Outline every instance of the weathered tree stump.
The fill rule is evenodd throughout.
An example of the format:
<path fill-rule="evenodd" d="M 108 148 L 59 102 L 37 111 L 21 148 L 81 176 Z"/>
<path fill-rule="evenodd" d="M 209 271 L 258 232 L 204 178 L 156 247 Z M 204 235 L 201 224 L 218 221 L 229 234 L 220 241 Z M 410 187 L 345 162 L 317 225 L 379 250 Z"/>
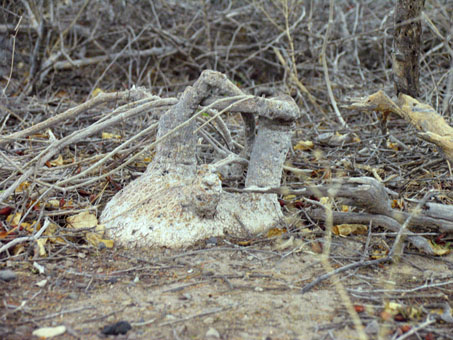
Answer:
<path fill-rule="evenodd" d="M 196 125 L 194 117 L 198 109 L 204 105 L 220 110 L 227 108 L 231 112 L 241 112 L 245 126 L 245 146 L 240 156 L 231 154 L 229 158 L 233 161 L 248 159 L 248 169 L 245 184 L 245 188 L 276 186 L 280 185 L 283 163 L 289 148 L 295 120 L 299 115 L 299 109 L 291 98 L 276 98 L 270 99 L 247 96 L 223 75 L 213 71 L 204 71 L 192 87 L 186 88 L 179 100 L 159 121 L 159 129 L 157 138 L 164 138 L 157 147 L 155 157 L 144 174 L 120 191 L 106 206 L 101 216 L 101 221 L 106 224 L 109 235 L 118 243 L 127 246 L 153 246 L 182 247 L 206 238 L 228 234 L 238 236 L 252 234 L 265 231 L 281 221 L 282 215 L 276 194 L 242 193 L 225 192 L 217 172 L 230 162 L 228 158 L 213 164 L 197 164 L 196 145 L 197 137 L 195 133 Z M 258 130 L 256 134 L 255 117 L 258 117 Z"/>

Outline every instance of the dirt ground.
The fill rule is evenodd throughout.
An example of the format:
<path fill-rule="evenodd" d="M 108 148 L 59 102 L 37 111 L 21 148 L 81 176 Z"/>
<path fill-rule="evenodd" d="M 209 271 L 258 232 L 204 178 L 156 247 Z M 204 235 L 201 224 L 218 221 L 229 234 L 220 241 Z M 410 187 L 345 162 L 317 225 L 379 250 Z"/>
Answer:
<path fill-rule="evenodd" d="M 320 255 L 299 244 L 296 248 L 281 237 L 275 240 L 258 239 L 246 246 L 240 246 L 233 240 L 215 240 L 218 244 L 210 244 L 179 251 L 162 250 L 81 250 L 66 256 L 64 251 L 48 258 L 36 260 L 46 269 L 42 275 L 29 263 L 14 263 L 12 269 L 17 271 L 18 279 L 8 282 L 1 282 L 1 302 L 9 307 L 1 311 L 2 323 L 0 334 L 1 339 L 31 339 L 33 330 L 45 326 L 65 325 L 68 331 L 54 339 L 101 339 L 106 337 L 101 332 L 104 326 L 120 321 L 128 321 L 133 327 L 125 335 L 109 336 L 113 339 L 360 339 L 347 310 L 348 302 L 343 300 L 339 291 L 330 281 L 326 281 L 304 294 L 299 293 L 302 287 L 324 272 Z M 431 258 L 414 253 L 404 255 L 399 263 L 361 269 L 345 273 L 340 278 L 341 286 L 349 292 L 353 308 L 358 311 L 368 339 L 390 339 L 402 333 L 403 326 L 416 327 L 427 319 L 426 311 L 412 316 L 402 315 L 385 320 L 384 313 L 385 303 L 397 299 L 405 302 L 404 308 L 426 307 L 451 300 L 453 296 L 453 257 Z M 331 262 L 336 267 L 360 259 L 363 243 L 359 238 L 335 238 L 333 242 Z M 451 325 L 434 322 L 407 339 L 452 339 Z M 279 249 L 284 241 L 290 246 L 286 249 Z M 43 280 L 48 280 L 43 287 L 36 285 Z"/>

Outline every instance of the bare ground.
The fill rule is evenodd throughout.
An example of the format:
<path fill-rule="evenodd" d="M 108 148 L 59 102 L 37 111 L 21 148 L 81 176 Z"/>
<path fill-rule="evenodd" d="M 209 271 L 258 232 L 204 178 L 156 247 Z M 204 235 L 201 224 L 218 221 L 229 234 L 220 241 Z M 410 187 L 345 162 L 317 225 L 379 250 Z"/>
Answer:
<path fill-rule="evenodd" d="M 19 279 L 7 283 L 1 282 L 1 300 L 9 307 L 2 311 L 3 326 L 0 330 L 2 339 L 28 339 L 34 329 L 45 326 L 65 325 L 68 331 L 56 339 L 97 339 L 106 337 L 100 332 L 104 326 L 123 320 L 128 321 L 133 327 L 127 334 L 109 338 L 126 339 L 203 339 L 207 338 L 234 339 L 358 339 L 352 320 L 337 289 L 328 281 L 317 286 L 308 293 L 300 294 L 300 288 L 324 272 L 319 255 L 302 247 L 275 250 L 283 240 L 268 240 L 262 239 L 243 247 L 226 240 L 217 240 L 219 244 L 177 251 L 162 250 L 107 250 L 97 251 L 82 249 L 67 255 L 63 252 L 47 259 L 36 260 L 45 267 L 45 274 L 36 273 L 31 263 L 14 263 Z M 357 270 L 341 276 L 340 281 L 349 294 L 370 339 L 389 339 L 400 332 L 404 325 L 415 327 L 426 319 L 427 315 L 422 313 L 416 317 L 403 316 L 385 321 L 382 316 L 386 301 L 403 301 L 406 307 L 426 306 L 451 300 L 453 296 L 453 256 L 442 258 L 428 258 L 419 254 L 404 255 L 399 263 Z M 358 260 L 363 249 L 362 240 L 337 238 L 333 243 L 331 261 L 338 266 L 354 259 Z M 430 332 L 433 339 L 451 339 L 451 325 L 435 324 L 422 328 L 418 333 L 424 340 Z M 445 282 L 450 279 L 450 284 L 430 288 L 421 286 Z M 47 283 L 42 289 L 35 284 L 45 279 Z M 418 339 L 416 334 L 408 339 Z"/>

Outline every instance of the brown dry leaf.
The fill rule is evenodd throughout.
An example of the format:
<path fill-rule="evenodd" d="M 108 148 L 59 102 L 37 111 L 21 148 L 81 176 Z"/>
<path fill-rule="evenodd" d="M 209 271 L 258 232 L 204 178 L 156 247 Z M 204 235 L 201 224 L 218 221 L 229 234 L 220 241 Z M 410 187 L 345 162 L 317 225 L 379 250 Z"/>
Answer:
<path fill-rule="evenodd" d="M 67 217 L 67 221 L 70 226 L 75 229 L 81 229 L 90 228 L 94 227 L 98 225 L 98 221 L 96 216 L 86 211 L 73 216 Z"/>
<path fill-rule="evenodd" d="M 55 95 L 55 97 L 62 98 L 66 97 L 68 96 L 68 92 L 67 92 L 64 90 L 59 90 Z"/>
<path fill-rule="evenodd" d="M 38 252 L 40 257 L 44 257 L 48 255 L 47 254 L 44 245 L 45 247 L 46 241 L 47 243 L 47 238 L 38 238 L 40 239 L 36 240 L 36 246 L 37 244 Z"/>
<path fill-rule="evenodd" d="M 13 249 L 13 254 L 16 255 L 17 255 L 21 254 L 25 252 L 25 247 L 23 243 L 16 245 Z"/>
<path fill-rule="evenodd" d="M 294 150 L 299 150 L 303 151 L 310 150 L 314 148 L 314 143 L 311 141 L 298 141 L 296 145 L 294 146 Z"/>
<path fill-rule="evenodd" d="M 33 233 L 35 230 L 36 227 L 36 230 L 40 230 L 41 229 L 41 225 L 39 222 L 35 227 L 36 220 L 35 220 L 30 223 L 26 222 L 21 223 L 21 225 L 19 225 L 30 233 Z"/>
<path fill-rule="evenodd" d="M 100 235 L 94 232 L 87 232 L 85 236 L 88 243 L 96 247 L 100 247 L 98 246 L 102 243 L 108 248 L 113 248 L 113 240 L 110 240 L 102 239 L 102 235 Z"/>
<path fill-rule="evenodd" d="M 367 233 L 368 227 L 367 225 L 359 224 L 342 224 L 340 225 L 336 225 L 332 227 L 332 232 L 336 235 L 342 236 L 344 237 L 350 235 L 362 235 Z"/>
<path fill-rule="evenodd" d="M 273 228 L 268 230 L 267 235 L 268 238 L 272 238 L 275 237 L 280 236 L 287 232 L 287 229 L 285 228 Z"/>
<path fill-rule="evenodd" d="M 392 149 L 396 151 L 399 151 L 400 150 L 398 144 L 396 143 L 391 142 L 387 140 L 386 144 L 387 148 Z"/>
<path fill-rule="evenodd" d="M 442 245 L 436 244 L 431 241 L 429 241 L 430 244 L 433 251 L 434 255 L 441 256 L 450 254 L 451 252 L 448 245 Z"/>
<path fill-rule="evenodd" d="M 388 252 L 386 251 L 388 250 L 374 250 L 370 256 L 373 259 L 378 259 L 386 257 Z"/>
<path fill-rule="evenodd" d="M 26 191 L 30 185 L 31 184 L 27 181 L 25 181 L 23 182 L 17 186 L 16 190 L 15 188 L 15 193 L 17 194 L 22 193 Z"/>
<path fill-rule="evenodd" d="M 11 226 L 15 226 L 20 227 L 26 230 L 31 233 L 35 230 L 35 225 L 36 221 L 32 221 L 31 223 L 27 222 L 23 222 L 19 224 L 20 221 L 22 217 L 22 213 L 17 213 L 13 215 L 12 214 L 7 217 L 6 220 Z M 36 230 L 38 230 L 41 228 L 41 224 L 39 222 L 36 226 Z"/>
<path fill-rule="evenodd" d="M 402 199 L 395 199 L 391 201 L 391 207 L 394 209 L 404 209 L 404 200 Z"/>
<path fill-rule="evenodd" d="M 408 305 L 403 305 L 399 303 L 392 301 L 390 301 L 386 303 L 384 310 L 388 313 L 393 316 L 400 314 L 403 318 L 408 319 L 419 319 L 422 314 L 422 310 L 420 308 Z"/>
<path fill-rule="evenodd" d="M 57 159 L 47 162 L 46 163 L 47 166 L 52 167 L 62 166 L 64 163 L 63 156 L 60 154 L 57 158 Z"/>
<path fill-rule="evenodd" d="M 49 241 L 53 243 L 61 243 L 63 244 L 67 242 L 62 238 L 60 237 L 54 237 L 55 234 L 59 227 L 60 226 L 54 223 L 49 223 L 46 229 L 43 234 L 47 236 Z"/>
<path fill-rule="evenodd" d="M 392 319 L 392 315 L 388 312 L 384 310 L 384 311 L 381 312 L 381 318 L 385 321 L 390 321 Z"/>
<path fill-rule="evenodd" d="M 27 137 L 30 139 L 48 139 L 49 137 L 49 135 L 45 133 L 36 133 L 38 134 L 33 134 Z"/>
<path fill-rule="evenodd" d="M 365 311 L 365 307 L 362 305 L 354 305 L 354 307 L 353 305 L 354 309 L 357 313 L 361 313 Z"/>
<path fill-rule="evenodd" d="M 352 142 L 359 143 L 361 142 L 361 140 L 359 136 L 354 133 L 352 138 Z"/>
<path fill-rule="evenodd" d="M 317 241 L 311 243 L 311 248 L 314 253 L 318 254 L 322 254 L 323 250 L 323 247 L 321 242 Z"/>
<path fill-rule="evenodd" d="M 50 199 L 52 200 L 48 200 L 46 204 L 46 208 L 51 209 L 49 208 L 58 209 L 69 209 L 73 207 L 74 206 L 74 202 L 71 200 L 66 201 L 61 199 L 60 200 L 54 199 Z M 63 201 L 63 206 L 62 204 Z"/>
<path fill-rule="evenodd" d="M 85 238 L 89 244 L 98 247 L 101 242 L 108 248 L 113 248 L 113 241 L 104 239 L 103 238 L 105 231 L 105 224 L 98 224 L 98 221 L 95 215 L 88 212 L 83 212 L 76 215 L 67 218 L 68 225 L 76 229 L 83 229 L 96 227 L 92 230 L 91 230 L 84 233 Z"/>
<path fill-rule="evenodd" d="M 8 216 L 7 215 L 6 221 L 11 225 L 15 225 L 16 227 L 19 223 L 22 216 L 22 214 L 20 213 L 15 213 L 14 215 L 12 214 Z"/>

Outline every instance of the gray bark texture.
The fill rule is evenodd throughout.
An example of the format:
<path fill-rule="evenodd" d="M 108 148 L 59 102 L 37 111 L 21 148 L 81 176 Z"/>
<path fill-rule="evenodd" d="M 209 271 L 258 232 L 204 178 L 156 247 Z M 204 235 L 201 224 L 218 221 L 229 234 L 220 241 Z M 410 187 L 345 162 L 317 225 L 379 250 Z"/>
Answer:
<path fill-rule="evenodd" d="M 394 21 L 395 25 L 393 49 L 393 68 L 395 87 L 398 96 L 401 93 L 409 95 L 415 98 L 419 93 L 419 62 L 421 39 L 421 33 L 422 31 L 420 18 L 424 5 L 424 0 L 397 0 L 395 7 L 395 14 Z"/>

